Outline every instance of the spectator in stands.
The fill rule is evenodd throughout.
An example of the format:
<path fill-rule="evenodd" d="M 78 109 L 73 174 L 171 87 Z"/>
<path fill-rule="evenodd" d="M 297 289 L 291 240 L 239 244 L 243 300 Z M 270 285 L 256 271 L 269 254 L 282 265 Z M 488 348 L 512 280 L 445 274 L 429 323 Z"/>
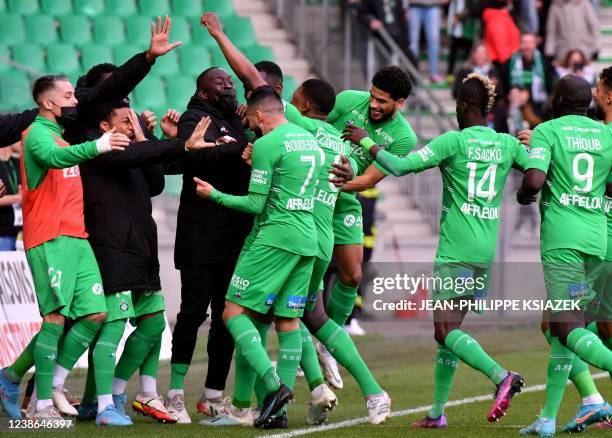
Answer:
<path fill-rule="evenodd" d="M 565 58 L 556 69 L 557 76 L 560 78 L 568 74 L 574 74 L 582 77 L 590 83 L 594 88 L 596 85 L 596 75 L 594 70 L 589 61 L 581 50 L 573 49 L 568 52 Z"/>
<path fill-rule="evenodd" d="M 409 11 L 410 46 L 414 55 L 418 60 L 421 28 L 424 28 L 427 45 L 427 54 L 429 65 L 429 77 L 431 82 L 436 83 L 442 82 L 443 78 L 439 75 L 438 68 L 439 62 L 440 42 L 439 38 L 440 34 L 440 13 L 441 6 L 448 0 L 411 0 Z"/>
<path fill-rule="evenodd" d="M 545 54 L 557 60 L 564 59 L 569 51 L 573 49 L 581 50 L 585 54 L 587 59 L 595 59 L 600 48 L 600 36 L 599 21 L 592 4 L 589 0 L 553 0 L 548 14 L 545 47 Z"/>
<path fill-rule="evenodd" d="M 518 51 L 514 53 L 510 61 L 509 66 L 510 86 L 529 91 L 530 104 L 540 113 L 547 100 L 545 68 L 542 56 L 537 47 L 537 38 L 535 34 L 528 33 L 521 36 L 520 47 Z"/>
<path fill-rule="evenodd" d="M 538 32 L 538 12 L 536 3 L 536 0 L 520 0 L 519 4 L 520 14 L 520 26 L 523 32 L 528 33 L 534 34 Z"/>
<path fill-rule="evenodd" d="M 447 74 L 451 83 L 453 79 L 452 76 L 455 70 L 455 64 L 458 59 L 465 60 L 468 56 L 476 35 L 478 21 L 470 15 L 467 5 L 467 0 L 451 0 L 449 6 L 447 17 L 447 32 L 450 38 L 450 50 L 448 60 Z"/>
<path fill-rule="evenodd" d="M 22 229 L 21 192 L 21 181 L 19 167 L 19 163 L 20 143 L 18 142 L 10 146 L 0 149 L 0 179 L 6 182 L 6 196 L 0 198 L 0 251 L 14 251 L 16 248 L 16 239 L 18 234 Z"/>

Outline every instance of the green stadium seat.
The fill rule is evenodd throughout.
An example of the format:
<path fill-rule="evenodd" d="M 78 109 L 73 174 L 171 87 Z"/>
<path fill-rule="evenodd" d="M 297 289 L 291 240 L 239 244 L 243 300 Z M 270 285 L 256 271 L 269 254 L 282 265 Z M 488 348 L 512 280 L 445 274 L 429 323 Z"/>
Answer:
<path fill-rule="evenodd" d="M 209 34 L 204 28 L 200 27 L 198 19 L 197 24 L 192 22 L 193 33 L 192 31 L 192 43 L 211 49 L 212 48 L 217 48 L 218 46 L 216 42 Z"/>
<path fill-rule="evenodd" d="M 5 1 L 4 0 L 0 0 L 0 12 L 4 12 L 6 9 Z"/>
<path fill-rule="evenodd" d="M 108 15 L 113 15 L 125 17 L 130 16 L 137 14 L 137 9 L 136 0 L 106 0 L 106 4 L 105 13 Z"/>
<path fill-rule="evenodd" d="M 291 100 L 292 97 L 297 87 L 295 80 L 292 76 L 284 76 L 283 79 L 283 88 L 282 95 L 283 99 L 287 100 Z"/>
<path fill-rule="evenodd" d="M 178 74 L 180 71 L 178 60 L 178 56 L 176 50 L 174 50 L 167 53 L 163 56 L 157 57 L 155 64 L 152 68 L 151 73 L 160 76 L 172 76 Z"/>
<path fill-rule="evenodd" d="M 38 0 L 8 0 L 8 8 L 10 12 L 17 14 L 23 15 L 32 14 L 38 12 Z"/>
<path fill-rule="evenodd" d="M 165 181 L 164 194 L 169 195 L 176 196 L 180 196 L 182 189 L 182 175 L 165 175 Z M 160 117 L 158 114 L 158 118 Z"/>
<path fill-rule="evenodd" d="M 83 15 L 89 16 L 93 16 L 98 15 L 104 12 L 105 5 L 104 4 L 104 0 L 74 0 L 74 8 L 77 13 Z"/>
<path fill-rule="evenodd" d="M 260 46 L 256 44 L 256 45 L 251 46 L 244 49 L 244 54 L 252 63 L 256 63 L 260 61 L 267 60 L 275 62 L 275 57 L 274 53 L 270 47 L 266 46 Z"/>
<path fill-rule="evenodd" d="M 21 16 L 13 14 L 0 14 L 0 44 L 9 44 L 7 45 L 17 44 L 25 41 L 26 35 L 24 23 Z"/>
<path fill-rule="evenodd" d="M 177 48 L 178 52 L 181 70 L 182 73 L 197 76 L 204 70 L 212 65 L 210 59 L 210 54 L 206 48 L 196 45 L 187 45 Z"/>
<path fill-rule="evenodd" d="M 107 46 L 103 45 L 89 44 L 82 47 L 81 54 L 81 63 L 83 71 L 87 71 L 95 65 L 102 63 L 113 63 L 113 54 L 111 48 Z"/>
<path fill-rule="evenodd" d="M 247 47 L 256 43 L 255 34 L 251 20 L 249 17 L 231 16 L 224 20 L 225 30 L 228 36 L 236 46 Z"/>
<path fill-rule="evenodd" d="M 148 76 L 134 89 L 135 105 L 140 109 L 146 109 L 163 107 L 167 107 L 165 89 L 163 81 L 158 76 Z"/>
<path fill-rule="evenodd" d="M 145 49 L 133 45 L 123 44 L 124 45 L 116 46 L 113 50 L 113 55 L 116 65 L 120 65 L 124 63 L 138 53 L 143 52 Z"/>
<path fill-rule="evenodd" d="M 46 71 L 46 67 L 44 53 L 42 47 L 35 43 L 23 43 L 12 47 L 12 51 L 13 55 L 12 58 L 14 62 L 24 65 L 42 74 Z"/>
<path fill-rule="evenodd" d="M 64 43 L 81 45 L 90 43 L 92 39 L 91 30 L 91 23 L 87 17 L 78 15 L 69 15 L 60 17 L 60 27 L 59 29 L 61 38 Z"/>
<path fill-rule="evenodd" d="M 48 15 L 30 15 L 25 18 L 26 33 L 28 41 L 37 43 L 43 45 L 47 45 L 56 42 L 58 38 L 57 32 L 56 23 L 53 17 Z"/>
<path fill-rule="evenodd" d="M 0 72 L 2 72 L 7 71 L 11 69 L 11 65 L 7 62 L 10 61 L 10 52 L 8 46 L 4 45 L 0 45 Z"/>
<path fill-rule="evenodd" d="M 112 16 L 98 16 L 93 18 L 94 28 L 94 36 L 96 43 L 114 46 L 124 43 L 125 41 L 125 35 L 122 17 Z"/>
<path fill-rule="evenodd" d="M 199 18 L 203 11 L 204 11 L 201 0 L 171 0 L 171 4 L 173 16 L 193 17 L 197 17 Z"/>
<path fill-rule="evenodd" d="M 210 50 L 211 56 L 211 66 L 222 68 L 228 71 L 229 72 L 231 72 L 231 68 L 228 63 L 223 54 L 219 48 L 218 48 Z"/>
<path fill-rule="evenodd" d="M 169 37 L 171 42 L 180 41 L 184 44 L 188 44 L 192 41 L 191 32 L 191 26 L 187 19 L 183 17 L 173 17 L 172 20 L 170 33 Z"/>
<path fill-rule="evenodd" d="M 208 12 L 214 12 L 218 14 L 221 18 L 225 18 L 235 14 L 235 10 L 231 1 L 219 0 L 204 0 L 203 9 Z"/>
<path fill-rule="evenodd" d="M 73 45 L 56 43 L 51 45 L 47 48 L 47 61 L 48 71 L 52 74 L 61 74 L 74 75 L 80 73 L 80 65 L 77 51 L 76 50 Z"/>
<path fill-rule="evenodd" d="M 16 70 L 10 70 L 0 74 L 0 109 L 6 111 L 15 111 L 34 106 L 31 96 L 30 82 L 28 76 L 23 72 Z"/>
<path fill-rule="evenodd" d="M 41 9 L 47 14 L 55 16 L 61 16 L 70 14 L 72 11 L 72 4 L 71 0 L 41 0 Z"/>
<path fill-rule="evenodd" d="M 196 86 L 195 83 L 195 79 L 191 76 L 177 75 L 166 80 L 167 88 L 168 103 L 169 107 L 181 112 L 185 110 L 190 99 L 194 95 Z"/>
<path fill-rule="evenodd" d="M 170 6 L 168 0 L 138 0 L 139 9 L 141 15 L 162 16 L 162 17 L 166 14 L 170 15 Z"/>
<path fill-rule="evenodd" d="M 151 28 L 152 18 L 148 16 L 133 16 L 126 19 L 127 31 L 126 29 L 127 39 L 130 43 L 138 45 L 142 47 L 148 47 L 151 39 Z"/>

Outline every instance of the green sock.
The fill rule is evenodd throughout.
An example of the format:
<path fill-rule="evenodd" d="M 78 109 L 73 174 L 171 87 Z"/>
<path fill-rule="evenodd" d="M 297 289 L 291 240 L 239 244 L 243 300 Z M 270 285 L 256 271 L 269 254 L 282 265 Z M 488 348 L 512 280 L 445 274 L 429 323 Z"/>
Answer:
<path fill-rule="evenodd" d="M 504 378 L 508 375 L 507 371 L 494 361 L 482 348 L 476 340 L 466 333 L 463 332 L 459 329 L 453 329 L 446 337 L 445 342 L 445 346 L 451 350 L 454 354 L 471 367 L 482 372 L 496 385 L 502 382 Z"/>
<path fill-rule="evenodd" d="M 581 397 L 584 398 L 599 393 L 592 378 L 588 365 L 577 356 L 574 354 L 571 370 L 569 374 L 569 378 L 575 386 Z M 551 338 L 550 330 L 545 331 L 545 336 L 550 346 L 552 337 Z"/>
<path fill-rule="evenodd" d="M 124 350 L 116 367 L 114 377 L 127 381 L 129 381 L 132 376 L 141 365 L 162 334 L 165 327 L 165 320 L 162 313 L 159 313 L 152 317 L 141 320 L 138 324 L 136 329 L 130 335 L 126 341 Z"/>
<path fill-rule="evenodd" d="M 261 338 L 257 329 L 249 317 L 245 315 L 238 315 L 228 320 L 226 323 L 228 330 L 231 333 L 236 345 L 240 347 L 243 356 L 259 377 L 261 377 L 268 393 L 277 391 L 280 387 L 281 382 L 266 352 L 261 343 Z"/>
<path fill-rule="evenodd" d="M 33 354 L 38 335 L 37 333 L 22 352 L 17 358 L 14 363 L 9 366 L 5 369 L 5 375 L 7 378 L 15 383 L 20 383 L 23 377 L 32 366 L 34 366 L 34 359 Z"/>
<path fill-rule="evenodd" d="M 548 418 L 556 418 L 565 390 L 573 361 L 574 355 L 571 351 L 562 345 L 557 337 L 551 337 L 551 347 L 548 366 L 546 388 L 546 400 L 540 416 Z"/>
<path fill-rule="evenodd" d="M 170 389 L 184 389 L 184 382 L 187 372 L 189 368 L 189 364 L 175 363 L 171 363 L 171 372 L 170 385 Z"/>
<path fill-rule="evenodd" d="M 262 408 L 266 395 L 267 397 L 268 392 L 260 376 L 256 376 L 255 382 L 254 389 L 256 395 L 257 405 Z M 268 333 L 269 333 L 270 324 L 264 323 L 253 319 L 253 323 L 257 329 L 260 335 L 262 346 L 266 351 Z M 251 372 L 255 373 L 254 372 L 251 368 Z"/>
<path fill-rule="evenodd" d="M 118 345 L 123 335 L 126 319 L 121 319 L 104 323 L 100 331 L 94 348 L 92 357 L 94 368 L 95 388 L 98 395 L 112 394 L 112 389 L 113 379 L 116 361 L 116 354 Z"/>
<path fill-rule="evenodd" d="M 330 319 L 319 329 L 315 335 L 339 363 L 346 368 L 356 381 L 365 397 L 383 392 L 357 350 L 351 338 L 337 323 Z"/>
<path fill-rule="evenodd" d="M 237 347 L 235 355 L 235 381 L 232 399 L 232 405 L 239 408 L 248 408 L 251 404 L 251 399 L 257 375 L 256 374 L 242 354 L 240 347 Z"/>
<path fill-rule="evenodd" d="M 302 341 L 300 329 L 298 329 L 286 332 L 277 332 L 279 340 L 279 353 L 277 371 L 279 377 L 283 383 L 293 390 L 298 368 L 301 360 L 302 350 Z"/>
<path fill-rule="evenodd" d="M 52 380 L 58 352 L 58 344 L 63 332 L 63 326 L 47 322 L 43 322 L 33 351 L 34 363 L 36 368 L 35 377 L 37 396 L 37 400 L 48 400 L 52 398 Z"/>
<path fill-rule="evenodd" d="M 162 338 L 161 335 L 153 345 L 147 356 L 140 367 L 140 375 L 144 375 L 152 377 L 157 378 L 158 371 L 159 367 L 159 359 L 161 348 Z"/>
<path fill-rule="evenodd" d="M 315 346 L 314 346 L 310 332 L 304 324 L 300 320 L 300 331 L 302 343 L 302 354 L 300 364 L 308 383 L 309 388 L 311 391 L 318 386 L 324 383 L 324 379 L 318 362 L 318 358 Z"/>
<path fill-rule="evenodd" d="M 440 417 L 444 412 L 444 408 L 448 400 L 457 366 L 459 359 L 455 354 L 443 345 L 438 345 L 435 367 L 435 373 L 434 400 L 431 408 L 427 415 L 429 418 L 436 419 Z"/>
<path fill-rule="evenodd" d="M 330 295 L 326 310 L 329 317 L 336 322 L 337 325 L 344 326 L 354 307 L 358 289 L 358 286 L 348 286 L 342 283 L 338 280 L 335 284 L 333 289 Z"/>
<path fill-rule="evenodd" d="M 605 339 L 599 332 L 598 326 L 596 321 L 592 321 L 586 328 L 588 330 L 592 332 L 598 336 L 601 340 L 604 345 L 610 349 L 612 349 L 612 338 Z"/>
<path fill-rule="evenodd" d="M 102 326 L 102 324 L 97 322 L 92 321 L 85 318 L 80 318 L 70 329 L 63 340 L 57 360 L 58 365 L 70 371 L 84 352 L 89 348 Z"/>
<path fill-rule="evenodd" d="M 93 349 L 89 349 L 88 356 L 88 362 L 87 373 L 84 391 L 81 403 L 83 405 L 93 405 L 96 401 L 96 395 L 95 372 L 95 368 L 93 358 Z"/>
<path fill-rule="evenodd" d="M 590 331 L 583 328 L 576 328 L 570 332 L 567 338 L 567 347 L 586 362 L 600 369 L 612 372 L 612 351 L 602 343 L 598 336 Z"/>

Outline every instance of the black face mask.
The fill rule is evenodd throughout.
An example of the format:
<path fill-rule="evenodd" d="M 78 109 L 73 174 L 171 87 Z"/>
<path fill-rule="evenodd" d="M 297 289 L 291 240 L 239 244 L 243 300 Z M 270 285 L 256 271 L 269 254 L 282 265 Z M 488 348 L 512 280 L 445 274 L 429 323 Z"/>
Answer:
<path fill-rule="evenodd" d="M 214 105 L 222 114 L 228 116 L 234 114 L 237 108 L 238 104 L 236 97 L 235 90 L 233 89 L 226 90 L 222 90 L 216 95 Z"/>
<path fill-rule="evenodd" d="M 75 125 L 77 118 L 77 106 L 65 106 L 61 108 L 61 115 L 56 118 L 57 123 L 61 126 L 65 128 L 71 127 Z"/>

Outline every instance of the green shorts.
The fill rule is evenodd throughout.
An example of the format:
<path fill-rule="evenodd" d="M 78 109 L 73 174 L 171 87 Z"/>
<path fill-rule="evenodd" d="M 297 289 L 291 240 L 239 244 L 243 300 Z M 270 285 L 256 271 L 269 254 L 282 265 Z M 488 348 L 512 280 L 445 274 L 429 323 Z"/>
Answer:
<path fill-rule="evenodd" d="M 131 291 L 126 291 L 120 292 L 105 295 L 107 311 L 107 317 L 105 322 L 112 322 L 118 320 L 126 319 L 134 317 L 134 309 Z"/>
<path fill-rule="evenodd" d="M 123 319 L 136 318 L 145 315 L 156 313 L 165 310 L 165 303 L 163 295 L 160 290 L 155 291 L 147 290 L 135 290 L 133 291 L 127 291 L 119 292 L 114 294 L 106 295 L 106 302 L 108 315 L 107 316 L 106 322 Z"/>
<path fill-rule="evenodd" d="M 491 263 L 468 263 L 459 261 L 445 257 L 436 257 L 434 264 L 434 273 L 435 279 L 432 294 L 432 300 L 445 300 L 470 297 L 478 299 L 486 298 L 490 281 L 491 273 Z"/>
<path fill-rule="evenodd" d="M 606 260 L 594 285 L 596 296 L 594 300 L 590 303 L 586 310 L 586 312 L 594 316 L 599 321 L 612 321 L 612 261 L 608 261 Z"/>
<path fill-rule="evenodd" d="M 364 237 L 363 232 L 362 208 L 354 193 L 347 193 L 341 192 L 336 202 L 333 219 L 334 245 L 355 244 L 363 244 Z"/>
<path fill-rule="evenodd" d="M 585 311 L 589 303 L 596 297 L 595 282 L 600 274 L 603 266 L 603 258 L 598 256 L 590 255 L 574 249 L 555 249 L 544 252 L 541 257 L 547 296 L 547 300 L 551 301 L 553 307 L 561 310 L 552 310 L 552 314 L 571 308 L 571 304 L 560 305 L 561 302 L 576 302 L 578 307 Z"/>
<path fill-rule="evenodd" d="M 321 259 L 315 256 L 313 265 L 312 274 L 310 281 L 307 298 L 306 300 L 305 311 L 311 312 L 314 311 L 319 292 L 323 291 L 324 285 L 323 280 L 328 267 L 331 261 Z"/>
<path fill-rule="evenodd" d="M 58 310 L 64 316 L 73 319 L 95 313 L 106 312 L 106 304 L 101 277 L 97 263 L 89 242 L 85 239 L 66 236 L 61 236 L 32 248 L 25 252 L 32 274 L 38 301 L 40 314 L 44 316 Z"/>
<path fill-rule="evenodd" d="M 314 260 L 314 256 L 304 256 L 255 242 L 245 251 L 241 255 L 237 264 L 228 289 L 226 300 L 233 302 L 241 306 L 262 314 L 266 314 L 271 310 L 275 316 L 298 318 L 302 316 L 306 301 Z"/>

